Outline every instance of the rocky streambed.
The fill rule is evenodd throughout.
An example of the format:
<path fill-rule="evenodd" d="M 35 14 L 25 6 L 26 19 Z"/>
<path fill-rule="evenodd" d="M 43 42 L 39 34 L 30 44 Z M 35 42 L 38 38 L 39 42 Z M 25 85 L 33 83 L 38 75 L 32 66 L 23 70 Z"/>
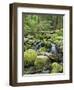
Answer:
<path fill-rule="evenodd" d="M 62 73 L 63 71 L 63 59 L 62 61 L 59 57 L 59 54 L 54 54 L 51 52 L 39 52 L 38 50 L 38 52 L 32 49 L 29 49 L 25 51 L 24 54 L 24 74 L 33 74 L 42 73 L 40 74 L 45 73 L 43 74 L 50 73 L 48 74 L 53 73 Z"/>

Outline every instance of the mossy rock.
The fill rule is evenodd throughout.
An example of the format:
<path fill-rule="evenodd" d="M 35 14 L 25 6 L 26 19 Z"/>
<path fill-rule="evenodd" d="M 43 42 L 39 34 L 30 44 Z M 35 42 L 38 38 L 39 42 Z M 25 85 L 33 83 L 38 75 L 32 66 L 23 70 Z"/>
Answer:
<path fill-rule="evenodd" d="M 55 62 L 53 64 L 52 62 L 51 69 L 52 67 L 51 73 L 62 73 L 63 71 L 63 65 L 59 64 Z"/>
<path fill-rule="evenodd" d="M 42 72 L 48 62 L 48 57 L 46 56 L 39 55 L 41 56 L 37 56 L 37 58 L 34 63 L 35 67 L 37 72 Z"/>
<path fill-rule="evenodd" d="M 37 55 L 36 51 L 32 49 L 29 49 L 25 51 L 24 54 L 24 61 L 25 65 L 33 65 L 35 60 L 36 60 L 37 56 Z"/>

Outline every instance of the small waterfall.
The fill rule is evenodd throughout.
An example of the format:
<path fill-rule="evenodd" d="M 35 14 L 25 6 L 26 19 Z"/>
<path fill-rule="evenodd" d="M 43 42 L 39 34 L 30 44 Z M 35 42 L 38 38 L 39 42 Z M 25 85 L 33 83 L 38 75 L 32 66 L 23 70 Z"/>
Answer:
<path fill-rule="evenodd" d="M 56 45 L 52 43 L 51 46 L 51 53 L 55 54 L 59 53 L 57 51 Z"/>

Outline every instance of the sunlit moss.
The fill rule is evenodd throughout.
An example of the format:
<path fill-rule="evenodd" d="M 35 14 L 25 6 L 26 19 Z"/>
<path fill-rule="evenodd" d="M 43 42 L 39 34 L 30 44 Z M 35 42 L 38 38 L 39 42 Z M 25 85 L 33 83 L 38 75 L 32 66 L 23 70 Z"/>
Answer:
<path fill-rule="evenodd" d="M 29 64 L 27 65 L 33 64 L 37 56 L 37 54 L 35 50 L 29 49 L 25 51 L 24 54 L 24 60 L 25 64 Z"/>
<path fill-rule="evenodd" d="M 52 63 L 51 68 L 52 68 L 51 73 L 58 73 L 63 71 L 63 66 L 57 63 L 57 62 L 53 62 L 55 63 Z"/>
<path fill-rule="evenodd" d="M 48 57 L 46 56 L 37 56 L 37 59 L 36 59 L 34 64 L 37 71 L 42 71 L 47 63 L 48 61 Z"/>

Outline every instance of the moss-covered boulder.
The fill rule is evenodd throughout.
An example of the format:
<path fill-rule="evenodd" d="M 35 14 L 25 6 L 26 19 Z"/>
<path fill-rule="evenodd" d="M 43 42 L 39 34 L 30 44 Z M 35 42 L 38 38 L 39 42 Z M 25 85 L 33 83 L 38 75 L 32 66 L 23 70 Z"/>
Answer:
<path fill-rule="evenodd" d="M 33 65 L 35 60 L 36 60 L 37 56 L 37 55 L 36 51 L 32 49 L 29 49 L 25 51 L 24 54 L 24 60 L 25 66 L 32 65 Z"/>
<path fill-rule="evenodd" d="M 59 64 L 55 62 L 53 64 L 52 62 L 51 69 L 52 67 L 51 73 L 58 73 L 63 72 L 63 65 Z"/>
<path fill-rule="evenodd" d="M 37 58 L 34 63 L 35 67 L 37 72 L 42 72 L 48 62 L 48 57 L 46 56 L 39 55 L 41 56 L 37 56 Z"/>

